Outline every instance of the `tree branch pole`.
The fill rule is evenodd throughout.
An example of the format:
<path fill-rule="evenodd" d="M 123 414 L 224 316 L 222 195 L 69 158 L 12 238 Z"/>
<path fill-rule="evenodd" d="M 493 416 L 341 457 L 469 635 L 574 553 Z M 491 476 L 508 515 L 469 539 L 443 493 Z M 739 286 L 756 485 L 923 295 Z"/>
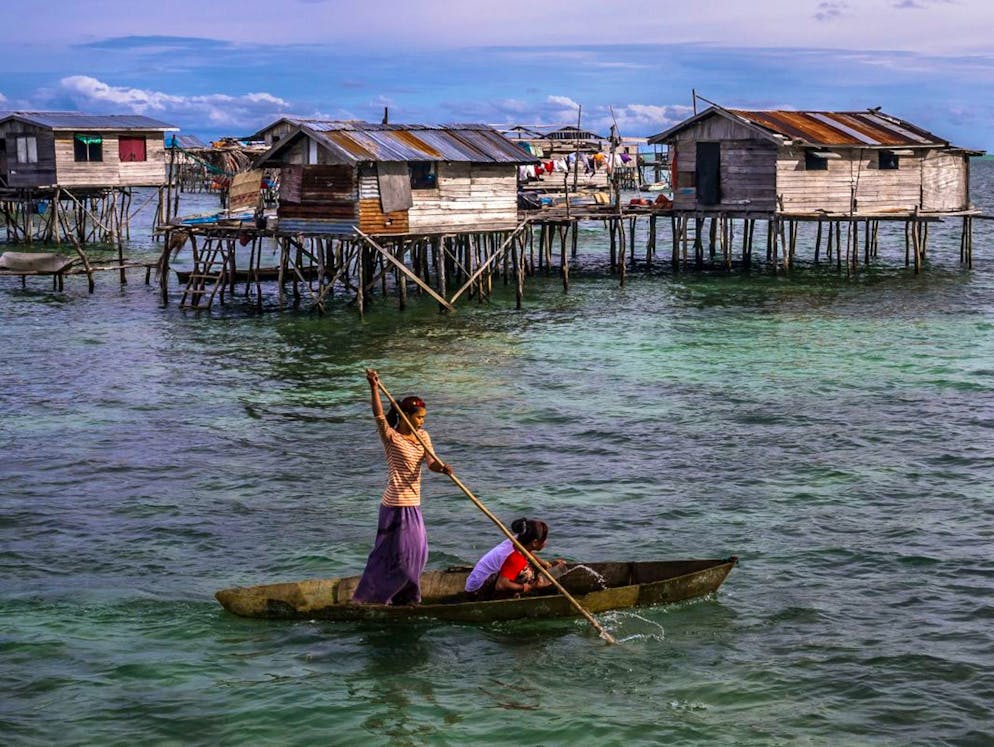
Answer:
<path fill-rule="evenodd" d="M 584 618 L 596 629 L 601 638 L 610 644 L 617 644 L 616 640 L 559 582 L 517 539 L 514 534 L 451 472 L 448 477 L 498 528 L 540 573 L 546 577 L 551 583 Z M 425 442 L 382 382 L 378 381 L 378 386 L 395 410 L 411 430 L 421 445 L 435 462 L 444 463 Z"/>

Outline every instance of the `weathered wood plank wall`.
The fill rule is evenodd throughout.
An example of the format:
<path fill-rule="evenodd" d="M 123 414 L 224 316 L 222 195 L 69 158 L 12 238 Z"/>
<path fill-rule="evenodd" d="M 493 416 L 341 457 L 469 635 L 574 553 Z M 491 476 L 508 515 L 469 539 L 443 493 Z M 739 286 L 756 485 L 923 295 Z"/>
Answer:
<path fill-rule="evenodd" d="M 954 211 L 965 210 L 969 208 L 968 186 L 969 182 L 969 157 L 963 154 L 934 152 L 928 152 L 922 165 L 922 209 L 926 211 Z"/>
<path fill-rule="evenodd" d="M 410 211 L 411 232 L 433 232 L 466 230 L 477 226 L 481 230 L 494 230 L 502 228 L 512 228 L 517 225 L 517 167 L 513 164 L 494 164 L 438 163 L 437 190 L 413 190 L 413 205 Z"/>
<path fill-rule="evenodd" d="M 50 186 L 56 184 L 56 166 L 53 133 L 49 130 L 18 121 L 10 121 L 0 127 L 0 137 L 4 137 L 6 144 L 7 177 L 8 187 L 18 187 Z M 36 142 L 37 163 L 24 163 L 17 160 L 17 137 L 34 137 Z"/>
<path fill-rule="evenodd" d="M 969 158 L 961 154 L 919 149 L 913 154 L 898 155 L 898 169 L 880 169 L 878 148 L 831 148 L 842 157 L 827 159 L 827 170 L 808 170 L 805 165 L 805 147 L 779 147 L 743 125 L 718 117 L 705 120 L 678 135 L 670 146 L 678 164 L 673 207 L 678 210 L 738 211 L 744 209 L 765 211 L 849 213 L 854 195 L 856 213 L 882 213 L 924 211 L 955 211 L 968 209 Z M 717 205 L 699 206 L 696 191 L 696 150 L 698 142 L 719 142 L 721 146 L 720 180 L 721 200 Z"/>
<path fill-rule="evenodd" d="M 146 132 L 96 133 L 103 138 L 101 161 L 75 161 L 74 133 L 60 133 L 55 137 L 55 155 L 58 183 L 62 186 L 161 186 L 166 180 L 164 137 L 162 133 Z M 129 137 L 144 137 L 146 145 L 146 160 L 122 162 L 119 153 L 119 139 L 122 135 Z"/>

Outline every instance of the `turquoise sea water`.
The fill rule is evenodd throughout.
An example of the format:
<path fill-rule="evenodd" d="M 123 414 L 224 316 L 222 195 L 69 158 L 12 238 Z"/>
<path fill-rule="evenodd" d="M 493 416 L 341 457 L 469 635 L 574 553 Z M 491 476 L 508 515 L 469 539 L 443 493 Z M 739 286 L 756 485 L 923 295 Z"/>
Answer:
<path fill-rule="evenodd" d="M 450 317 L 424 302 L 402 313 L 382 302 L 363 318 L 339 305 L 323 317 L 305 311 L 255 314 L 236 305 L 204 315 L 165 306 L 136 274 L 125 288 L 103 274 L 92 297 L 79 277 L 55 294 L 47 282 L 0 279 L 3 355 L 0 359 L 0 731 L 6 744 L 722 745 L 991 744 L 994 695 L 994 233 L 978 221 L 973 271 L 959 267 L 956 230 L 934 231 L 929 268 L 917 277 L 903 267 L 903 240 L 892 240 L 872 269 L 851 277 L 804 263 L 791 273 L 632 274 L 625 288 L 596 268 L 575 276 L 568 296 L 554 277 L 529 280 L 522 312 L 504 291 L 489 305 L 464 304 Z M 427 621 L 404 626 L 243 620 L 223 612 L 211 595 L 220 587 L 360 572 L 372 542 L 384 472 L 361 371 L 374 364 L 394 394 L 418 393 L 429 402 L 428 428 L 439 452 L 487 505 L 507 521 L 521 515 L 544 518 L 553 528 L 547 553 L 585 561 L 739 555 L 740 563 L 714 598 L 600 617 L 622 645 L 606 646 L 582 620 L 460 626 Z M 433 568 L 471 562 L 501 537 L 445 477 L 428 475 L 423 494 Z M 994 161 L 974 163 L 974 199 L 994 213 Z M 603 265 L 605 236 L 591 226 L 580 249 L 588 267 Z M 139 236 L 131 256 L 156 250 Z"/>

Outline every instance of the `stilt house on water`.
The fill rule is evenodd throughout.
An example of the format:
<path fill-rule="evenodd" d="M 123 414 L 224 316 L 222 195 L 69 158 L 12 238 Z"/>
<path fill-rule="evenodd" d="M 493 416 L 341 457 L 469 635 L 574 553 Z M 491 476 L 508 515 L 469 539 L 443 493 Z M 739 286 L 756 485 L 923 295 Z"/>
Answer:
<path fill-rule="evenodd" d="M 424 235 L 462 232 L 484 232 L 514 229 L 518 224 L 517 199 L 519 165 L 537 161 L 490 127 L 476 124 L 433 126 L 357 122 L 282 119 L 259 133 L 273 147 L 256 161 L 254 168 L 280 168 L 279 232 L 350 235 L 357 229 L 371 235 Z"/>
<path fill-rule="evenodd" d="M 855 269 L 859 261 L 859 243 L 862 238 L 864 264 L 877 255 L 878 227 L 881 222 L 904 222 L 905 264 L 910 265 L 913 251 L 915 272 L 919 270 L 926 255 L 928 224 L 950 216 L 962 216 L 961 262 L 972 267 L 972 220 L 978 215 L 969 198 L 969 158 L 983 152 L 961 149 L 917 126 L 872 108 L 861 112 L 736 110 L 715 105 L 666 131 L 649 138 L 649 144 L 668 144 L 673 188 L 673 267 L 677 266 L 681 243 L 683 263 L 687 265 L 689 244 L 693 244 L 695 265 L 703 263 L 703 221 L 711 219 L 709 249 L 720 246 L 724 265 L 731 267 L 733 220 L 743 220 L 742 264 L 751 264 L 754 225 L 757 220 L 767 220 L 767 258 L 777 267 L 781 255 L 785 269 L 793 265 L 800 223 L 817 222 L 813 260 L 819 261 L 823 228 L 827 228 L 826 256 Z"/>
<path fill-rule="evenodd" d="M 166 181 L 164 133 L 179 129 L 171 125 L 148 117 L 135 115 L 92 115 L 73 112 L 18 112 L 9 112 L 0 119 L 0 187 L 17 188 L 162 186 Z"/>
<path fill-rule="evenodd" d="M 72 112 L 11 111 L 0 115 L 0 229 L 10 243 L 74 243 L 87 270 L 92 290 L 93 275 L 79 246 L 90 243 L 120 244 L 130 237 L 132 187 L 156 187 L 159 204 L 167 181 L 164 134 L 179 128 L 155 119 L 137 115 L 95 115 Z"/>
<path fill-rule="evenodd" d="M 959 148 L 917 126 L 874 109 L 860 112 L 803 111 L 747 111 L 714 106 L 649 139 L 650 144 L 669 144 L 675 210 L 754 216 L 772 214 L 805 218 L 964 213 L 972 210 L 969 194 L 969 158 L 983 153 Z"/>

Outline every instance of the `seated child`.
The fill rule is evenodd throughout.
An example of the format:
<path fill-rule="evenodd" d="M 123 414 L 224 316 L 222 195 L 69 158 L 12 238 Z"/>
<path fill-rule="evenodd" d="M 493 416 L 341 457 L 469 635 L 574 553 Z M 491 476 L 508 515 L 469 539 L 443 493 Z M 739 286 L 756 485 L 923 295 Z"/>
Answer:
<path fill-rule="evenodd" d="M 505 540 L 485 554 L 477 563 L 466 582 L 466 590 L 480 600 L 496 599 L 517 596 L 550 586 L 549 580 L 535 570 L 521 552 L 517 550 L 510 540 Z M 548 534 L 548 526 L 545 522 L 521 518 L 511 523 L 511 529 L 519 543 L 533 555 L 544 548 Z M 561 559 L 550 562 L 536 558 L 546 568 L 564 565 L 565 561 Z"/>

